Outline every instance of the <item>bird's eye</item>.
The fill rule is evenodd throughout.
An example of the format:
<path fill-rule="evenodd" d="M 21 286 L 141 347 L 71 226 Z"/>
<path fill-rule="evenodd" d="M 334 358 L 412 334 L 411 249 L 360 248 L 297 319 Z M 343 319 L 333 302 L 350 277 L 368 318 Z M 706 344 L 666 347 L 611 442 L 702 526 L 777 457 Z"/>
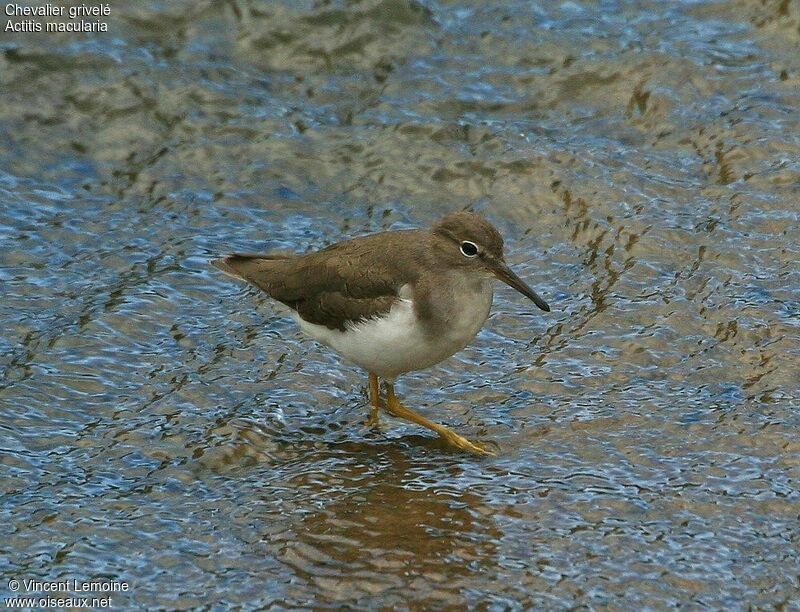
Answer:
<path fill-rule="evenodd" d="M 472 258 L 478 255 L 479 250 L 477 245 L 469 241 L 463 241 L 460 246 L 460 250 L 463 255 L 467 257 Z"/>

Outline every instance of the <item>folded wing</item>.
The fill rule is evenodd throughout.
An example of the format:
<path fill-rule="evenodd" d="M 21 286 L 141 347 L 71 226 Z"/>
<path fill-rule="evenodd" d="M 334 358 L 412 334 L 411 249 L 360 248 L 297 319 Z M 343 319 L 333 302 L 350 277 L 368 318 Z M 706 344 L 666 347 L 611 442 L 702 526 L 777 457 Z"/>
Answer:
<path fill-rule="evenodd" d="M 377 252 L 386 249 L 381 233 L 336 244 L 321 251 L 305 255 L 284 255 L 237 253 L 210 262 L 229 276 L 243 279 L 258 287 L 271 297 L 294 309 L 303 320 L 343 331 L 350 325 L 387 314 L 397 300 L 400 287 L 410 281 L 410 266 L 404 266 L 402 262 L 375 256 Z"/>

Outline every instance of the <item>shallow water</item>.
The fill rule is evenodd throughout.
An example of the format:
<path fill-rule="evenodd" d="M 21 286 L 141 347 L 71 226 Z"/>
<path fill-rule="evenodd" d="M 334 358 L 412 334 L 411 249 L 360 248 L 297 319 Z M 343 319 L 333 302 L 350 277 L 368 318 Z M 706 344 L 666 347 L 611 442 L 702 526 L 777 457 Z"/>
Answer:
<path fill-rule="evenodd" d="M 796 2 L 654 2 L 185 2 L 113 4 L 108 35 L 5 34 L 0 42 L 0 405 L 1 585 L 5 597 L 10 578 L 126 580 L 131 591 L 114 595 L 116 606 L 265 606 L 635 608 L 800 608 L 800 232 L 800 11 Z M 554 308 L 546 315 L 509 289 L 498 287 L 492 317 L 471 346 L 439 367 L 402 378 L 398 388 L 409 405 L 471 437 L 498 443 L 499 457 L 482 459 L 449 451 L 423 429 L 385 417 L 383 432 L 367 430 L 366 376 L 308 340 L 273 302 L 209 268 L 208 258 L 230 250 L 311 249 L 362 232 L 427 225 L 443 213 L 470 205 L 487 215 L 506 237 L 510 263 Z"/>

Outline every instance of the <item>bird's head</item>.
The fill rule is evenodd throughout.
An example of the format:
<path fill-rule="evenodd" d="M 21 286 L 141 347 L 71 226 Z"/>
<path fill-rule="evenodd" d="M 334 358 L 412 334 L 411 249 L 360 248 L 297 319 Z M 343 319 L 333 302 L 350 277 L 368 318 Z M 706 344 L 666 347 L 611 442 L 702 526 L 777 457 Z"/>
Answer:
<path fill-rule="evenodd" d="M 483 217 L 474 213 L 464 211 L 448 214 L 435 223 L 432 229 L 437 256 L 444 264 L 453 269 L 470 270 L 497 278 L 530 299 L 542 310 L 549 311 L 549 305 L 532 289 L 509 268 L 504 259 L 503 240 L 496 228 Z"/>

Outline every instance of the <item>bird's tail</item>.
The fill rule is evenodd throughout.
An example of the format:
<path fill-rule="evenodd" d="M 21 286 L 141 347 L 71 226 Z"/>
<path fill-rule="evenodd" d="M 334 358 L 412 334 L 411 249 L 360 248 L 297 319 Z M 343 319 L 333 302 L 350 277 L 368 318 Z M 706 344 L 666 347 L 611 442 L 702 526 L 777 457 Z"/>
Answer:
<path fill-rule="evenodd" d="M 270 272 L 279 272 L 289 260 L 294 258 L 290 255 L 263 254 L 253 253 L 233 253 L 221 258 L 210 260 L 211 264 L 229 276 L 240 279 L 246 280 L 257 285 L 259 277 L 270 276 Z"/>

